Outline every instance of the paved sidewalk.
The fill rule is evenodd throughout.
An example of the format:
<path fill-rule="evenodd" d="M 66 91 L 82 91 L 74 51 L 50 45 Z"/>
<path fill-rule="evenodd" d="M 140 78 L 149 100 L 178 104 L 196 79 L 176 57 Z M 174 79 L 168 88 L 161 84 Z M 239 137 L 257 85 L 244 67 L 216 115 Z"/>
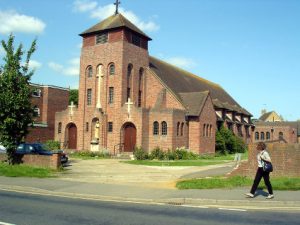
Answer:
<path fill-rule="evenodd" d="M 29 193 L 81 198 L 96 200 L 117 201 L 129 201 L 147 203 L 161 203 L 181 205 L 216 207 L 223 207 L 255 209 L 264 209 L 291 210 L 300 210 L 300 191 L 275 191 L 275 198 L 271 200 L 265 200 L 266 193 L 261 191 L 257 197 L 253 199 L 248 199 L 244 197 L 244 193 L 249 191 L 249 188 L 200 190 L 178 190 L 172 186 L 164 185 L 163 178 L 166 179 L 172 178 L 174 183 L 174 177 L 189 176 L 189 174 L 201 176 L 201 170 L 204 175 L 224 172 L 228 168 L 228 164 L 221 167 L 190 168 L 172 169 L 163 168 L 163 173 L 161 168 L 153 168 L 134 166 L 130 165 L 129 167 L 123 166 L 128 164 L 114 162 L 117 164 L 111 163 L 116 170 L 127 168 L 132 168 L 136 173 L 143 174 L 146 172 L 153 171 L 149 177 L 141 177 L 137 176 L 132 180 L 126 182 L 126 174 L 129 170 L 123 171 L 123 178 L 121 182 L 114 182 L 114 178 L 117 181 L 121 178 L 119 177 L 112 178 L 111 170 L 107 175 L 111 179 L 105 179 L 105 173 L 101 171 L 102 179 L 87 179 L 79 180 L 83 177 L 83 173 L 76 177 L 71 171 L 64 177 L 44 179 L 32 178 L 16 178 L 0 177 L 0 190 L 15 191 L 25 192 Z M 92 167 L 99 169 L 95 164 L 105 162 L 97 160 L 91 163 Z M 87 171 L 91 169 L 88 165 Z M 165 181 L 168 183 L 172 179 Z M 134 178 L 129 176 L 127 179 Z M 157 175 L 161 173 L 162 177 Z"/>

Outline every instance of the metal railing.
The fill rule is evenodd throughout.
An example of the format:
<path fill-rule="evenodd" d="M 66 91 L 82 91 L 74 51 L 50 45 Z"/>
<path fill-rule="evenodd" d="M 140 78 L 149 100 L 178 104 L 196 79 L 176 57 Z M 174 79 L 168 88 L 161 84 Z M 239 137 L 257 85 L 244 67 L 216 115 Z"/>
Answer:
<path fill-rule="evenodd" d="M 114 148 L 114 155 L 121 154 L 123 152 L 124 148 L 124 143 L 119 143 L 115 145 Z"/>

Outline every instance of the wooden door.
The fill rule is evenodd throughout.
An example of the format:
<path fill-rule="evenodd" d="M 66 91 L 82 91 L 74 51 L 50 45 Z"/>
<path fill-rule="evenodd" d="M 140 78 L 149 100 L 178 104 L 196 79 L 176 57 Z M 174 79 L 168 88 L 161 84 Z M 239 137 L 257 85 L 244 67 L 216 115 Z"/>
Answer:
<path fill-rule="evenodd" d="M 69 127 L 68 132 L 68 149 L 77 149 L 77 128 L 75 124 L 71 124 Z"/>
<path fill-rule="evenodd" d="M 132 124 L 126 124 L 124 128 L 124 151 L 127 152 L 133 152 L 136 144 L 136 129 L 134 125 Z"/>

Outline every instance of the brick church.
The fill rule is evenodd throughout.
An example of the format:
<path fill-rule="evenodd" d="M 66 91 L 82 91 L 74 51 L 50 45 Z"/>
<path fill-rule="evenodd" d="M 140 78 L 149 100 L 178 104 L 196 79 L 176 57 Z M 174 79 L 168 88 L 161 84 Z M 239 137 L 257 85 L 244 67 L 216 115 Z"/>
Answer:
<path fill-rule="evenodd" d="M 251 114 L 244 109 L 219 85 L 192 74 L 149 55 L 148 50 L 148 43 L 152 39 L 117 11 L 114 15 L 97 24 L 80 34 L 83 40 L 80 65 L 79 101 L 78 106 L 71 105 L 67 110 L 56 113 L 55 124 L 55 139 L 61 142 L 66 149 L 101 151 L 106 148 L 112 155 L 122 152 L 132 152 L 135 147 L 141 147 L 148 152 L 158 146 L 165 150 L 184 147 L 198 154 L 213 154 L 215 150 L 215 131 L 223 124 L 246 141 L 250 142 L 252 131 Z"/>

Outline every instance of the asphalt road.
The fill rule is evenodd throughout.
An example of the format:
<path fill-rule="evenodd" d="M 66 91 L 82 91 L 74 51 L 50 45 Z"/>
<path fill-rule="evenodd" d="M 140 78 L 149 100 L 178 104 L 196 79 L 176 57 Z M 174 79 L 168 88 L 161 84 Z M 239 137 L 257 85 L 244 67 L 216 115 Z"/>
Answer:
<path fill-rule="evenodd" d="M 222 225 L 249 225 L 257 224 L 261 225 L 276 224 L 293 225 L 300 224 L 300 214 L 289 212 L 251 211 L 236 211 L 213 208 L 193 208 L 180 206 L 164 205 L 151 205 L 130 203 L 107 202 L 65 198 L 49 196 L 32 195 L 21 193 L 0 191 L 0 225 L 5 223 L 19 225 L 90 225 L 116 225 L 120 224 L 125 225 L 149 225 L 162 224 L 166 225 L 170 224 L 175 225 Z"/>

